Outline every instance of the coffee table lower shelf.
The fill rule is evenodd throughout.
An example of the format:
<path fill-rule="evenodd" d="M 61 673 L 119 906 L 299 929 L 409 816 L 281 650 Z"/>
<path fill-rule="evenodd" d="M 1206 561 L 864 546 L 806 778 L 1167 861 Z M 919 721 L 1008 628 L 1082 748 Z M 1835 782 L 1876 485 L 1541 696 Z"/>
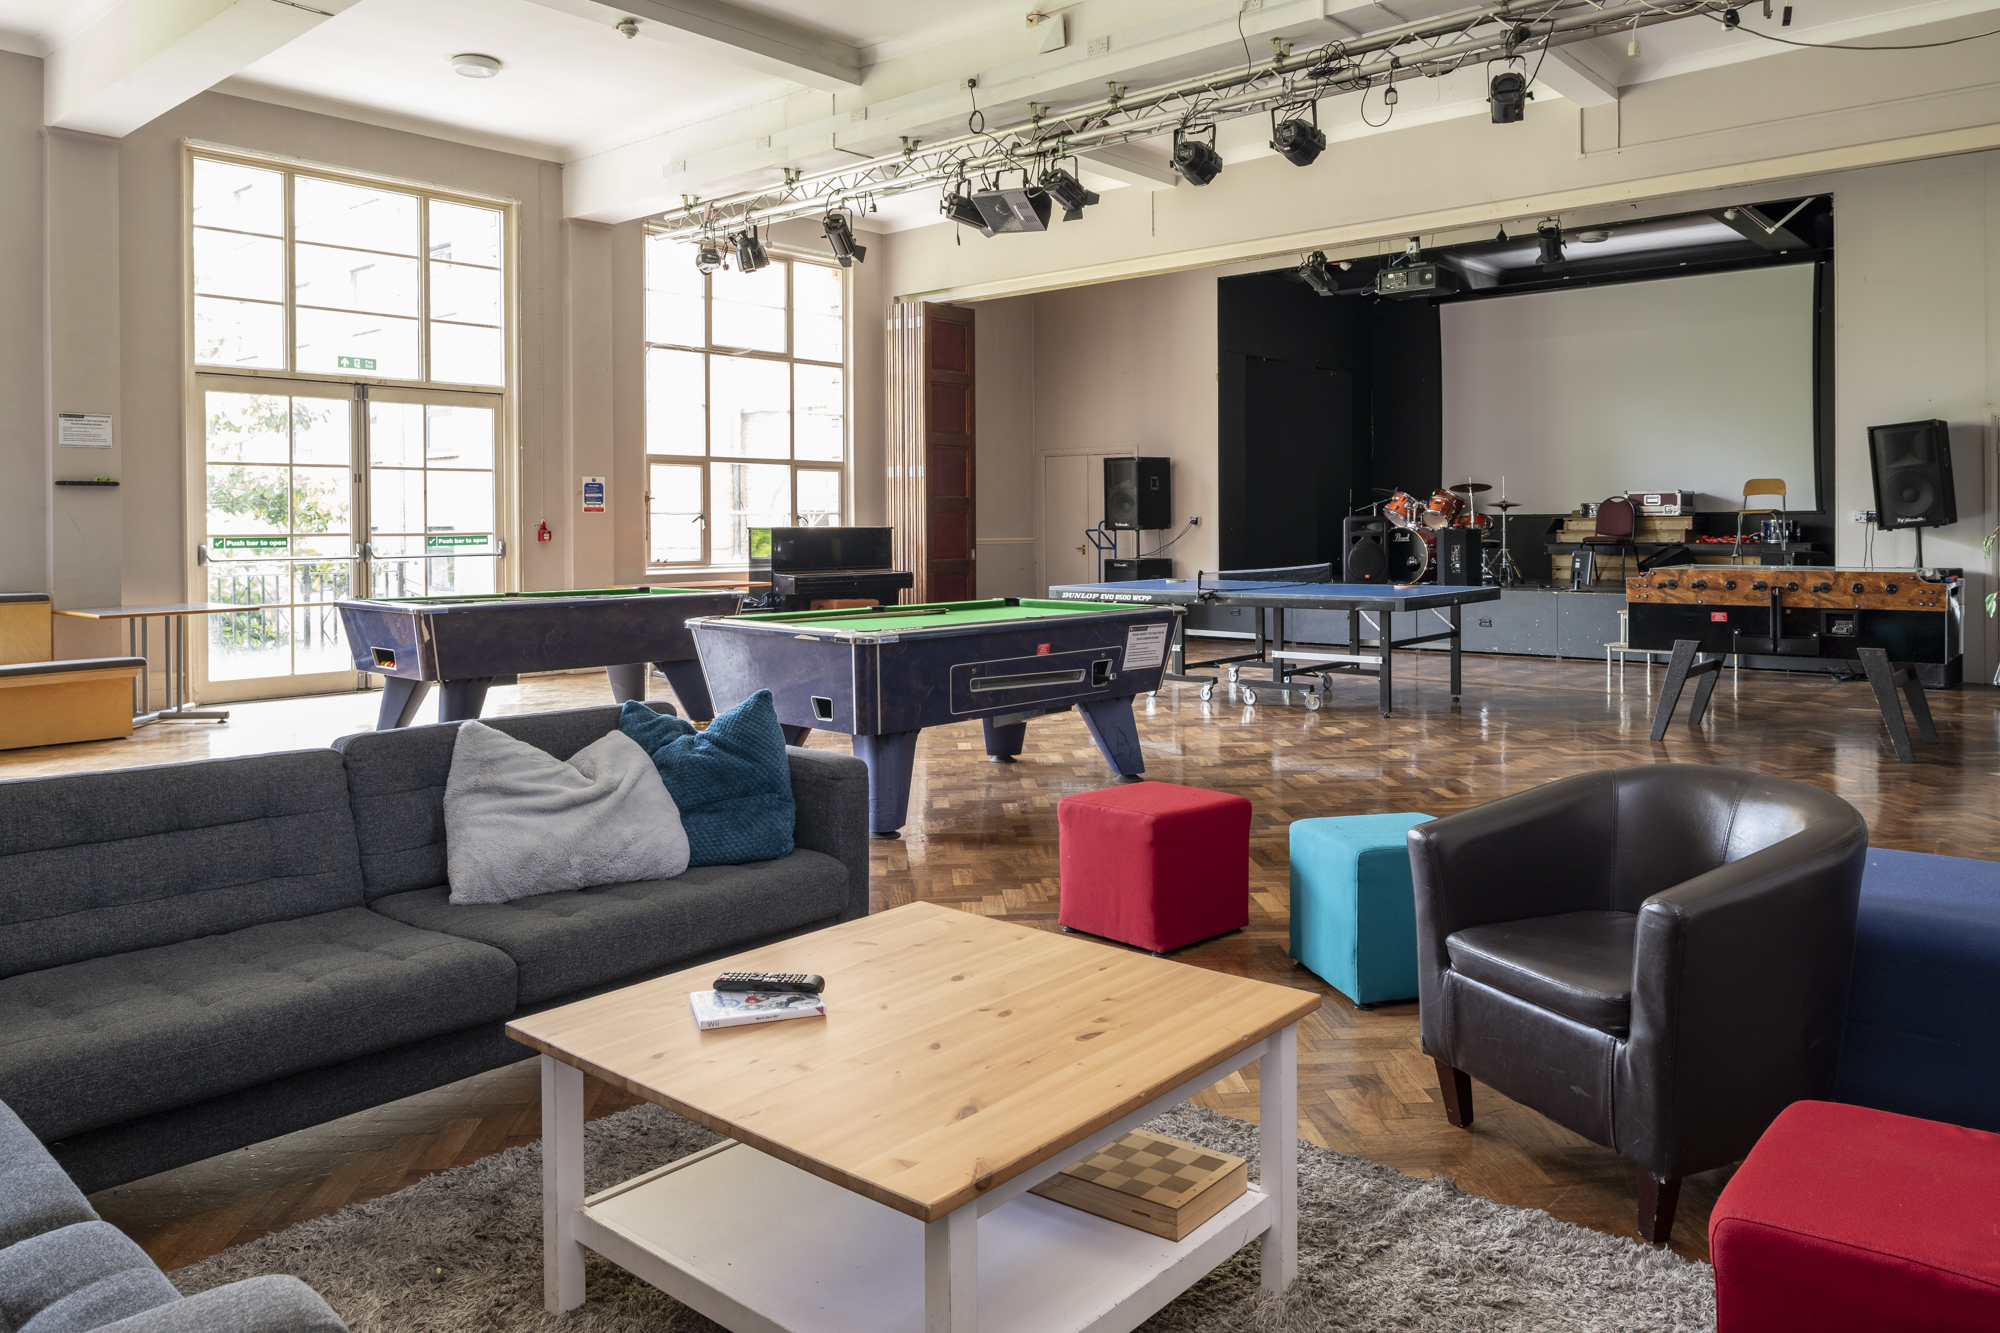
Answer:
<path fill-rule="evenodd" d="M 578 1242 L 737 1333 L 923 1333 L 925 1326 L 925 1224 L 748 1147 L 730 1141 L 603 1192 L 584 1202 L 575 1231 Z M 1267 1195 L 1255 1186 L 1178 1244 L 1031 1194 L 1018 1197 L 978 1219 L 977 1328 L 983 1333 L 1126 1333 L 1268 1229 L 1275 1209 Z"/>

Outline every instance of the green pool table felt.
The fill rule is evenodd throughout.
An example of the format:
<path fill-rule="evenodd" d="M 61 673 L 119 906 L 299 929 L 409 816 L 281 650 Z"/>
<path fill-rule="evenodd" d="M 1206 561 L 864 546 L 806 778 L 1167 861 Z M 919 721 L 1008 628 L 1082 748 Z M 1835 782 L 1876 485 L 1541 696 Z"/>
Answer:
<path fill-rule="evenodd" d="M 786 612 L 743 615 L 730 619 L 767 623 L 786 624 L 859 633 L 889 633 L 938 627 L 1042 619 L 1085 612 L 1150 608 L 1118 608 L 1097 604 L 1023 599 L 1016 605 L 1007 605 L 1002 599 L 901 606 L 882 610 L 862 609 L 810 612 Z"/>

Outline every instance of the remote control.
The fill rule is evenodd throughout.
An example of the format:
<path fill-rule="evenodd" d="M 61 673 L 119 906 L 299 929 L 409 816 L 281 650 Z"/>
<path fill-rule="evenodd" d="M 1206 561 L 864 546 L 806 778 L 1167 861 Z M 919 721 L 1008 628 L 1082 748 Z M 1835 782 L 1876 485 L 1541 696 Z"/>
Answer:
<path fill-rule="evenodd" d="M 725 972 L 713 983 L 713 989 L 719 992 L 743 992 L 788 993 L 818 995 L 824 988 L 824 978 L 816 974 L 749 972 Z"/>

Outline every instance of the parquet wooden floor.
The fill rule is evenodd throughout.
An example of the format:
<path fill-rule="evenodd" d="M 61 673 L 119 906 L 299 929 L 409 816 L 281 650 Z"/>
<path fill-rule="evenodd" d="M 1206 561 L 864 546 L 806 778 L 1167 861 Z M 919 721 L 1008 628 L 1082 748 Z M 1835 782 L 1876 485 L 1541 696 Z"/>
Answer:
<path fill-rule="evenodd" d="M 1895 762 L 1866 685 L 1753 673 L 1723 678 L 1710 719 L 1697 731 L 1678 721 L 1662 745 L 1646 738 L 1661 671 L 1633 667 L 1608 691 L 1602 663 L 1468 658 L 1464 702 L 1449 703 L 1443 660 L 1426 655 L 1417 670 L 1399 670 L 1398 714 L 1376 715 L 1372 682 L 1345 683 L 1325 710 L 1199 702 L 1192 687 L 1168 687 L 1139 707 L 1149 777 L 1237 792 L 1252 800 L 1252 920 L 1248 931 L 1176 955 L 1190 964 L 1322 991 L 1327 1004 L 1301 1028 L 1300 1131 L 1313 1141 L 1418 1175 L 1449 1175 L 1468 1191 L 1623 1236 L 1633 1235 L 1633 1173 L 1620 1159 L 1480 1086 L 1470 1132 L 1446 1125 L 1429 1061 L 1418 1050 L 1414 1003 L 1360 1012 L 1288 960 L 1286 827 L 1293 818 L 1412 809 L 1442 815 L 1588 768 L 1666 760 L 1722 763 L 1815 782 L 1855 803 L 1881 846 L 2000 860 L 1995 777 L 2000 777 L 2000 692 L 1982 685 L 1930 696 L 1942 739 L 1907 766 Z M 93 1201 L 169 1269 L 354 1200 L 381 1196 L 434 1172 L 538 1137 L 536 1066 L 529 1062 L 104 1193 Z M 1020 764 L 988 764 L 974 724 L 927 732 L 919 755 L 907 837 L 874 845 L 877 910 L 922 898 L 1054 929 L 1057 893 L 1055 801 L 1109 781 L 1078 719 L 1067 714 L 1033 722 Z M 217 745 L 232 752 L 316 743 L 371 723 L 374 700 L 368 696 L 246 707 L 229 728 L 151 727 L 136 740 L 0 755 L 0 777 L 194 757 Z M 524 711 L 606 700 L 601 676 L 537 680 L 494 695 L 493 710 Z M 1672 1243 L 1677 1253 L 1705 1258 L 1707 1217 L 1726 1170 L 1687 1182 Z M 1254 1067 L 1204 1095 L 1214 1108 L 1254 1121 L 1258 1111 Z M 592 1085 L 594 1115 L 628 1105 L 622 1094 Z M 845 738 L 816 735 L 813 744 L 844 750 Z"/>

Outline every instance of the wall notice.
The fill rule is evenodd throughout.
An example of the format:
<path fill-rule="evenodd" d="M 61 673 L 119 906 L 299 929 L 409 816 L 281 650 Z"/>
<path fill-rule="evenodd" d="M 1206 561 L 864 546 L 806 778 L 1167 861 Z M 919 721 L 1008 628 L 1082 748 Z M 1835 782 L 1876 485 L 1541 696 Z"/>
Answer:
<path fill-rule="evenodd" d="M 600 476 L 584 476 L 582 480 L 582 511 L 587 514 L 605 512 L 605 479 Z"/>
<path fill-rule="evenodd" d="M 58 413 L 58 445 L 62 447 L 89 448 L 112 448 L 113 418 L 111 414 L 64 413 Z"/>

